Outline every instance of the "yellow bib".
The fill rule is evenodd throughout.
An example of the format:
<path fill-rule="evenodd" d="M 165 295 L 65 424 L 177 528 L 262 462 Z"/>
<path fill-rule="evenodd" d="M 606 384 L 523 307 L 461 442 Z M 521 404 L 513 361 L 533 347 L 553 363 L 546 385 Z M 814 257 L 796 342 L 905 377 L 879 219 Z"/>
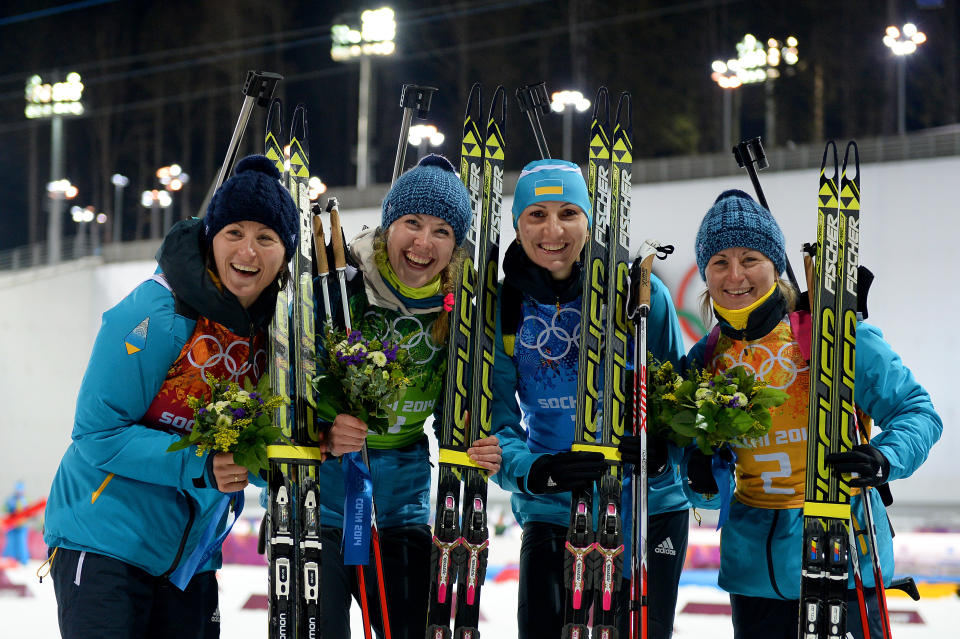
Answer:
<path fill-rule="evenodd" d="M 735 341 L 721 334 L 716 345 L 710 367 L 715 372 L 741 365 L 771 386 L 786 391 L 790 396 L 786 403 L 771 410 L 772 428 L 766 436 L 752 441 L 746 446 L 733 448 L 737 454 L 736 473 L 737 486 L 735 494 L 738 500 L 749 506 L 772 509 L 800 508 L 804 500 L 809 379 L 809 368 L 793 335 L 787 320 L 780 322 L 769 334 L 756 341 Z"/>

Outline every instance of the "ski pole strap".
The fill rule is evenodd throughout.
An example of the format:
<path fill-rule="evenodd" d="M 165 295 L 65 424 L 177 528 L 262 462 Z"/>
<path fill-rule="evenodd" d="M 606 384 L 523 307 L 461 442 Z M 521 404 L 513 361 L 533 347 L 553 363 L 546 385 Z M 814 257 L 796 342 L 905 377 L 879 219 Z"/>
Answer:
<path fill-rule="evenodd" d="M 730 473 L 736 461 L 736 453 L 731 449 L 732 460 L 728 461 L 722 458 L 718 451 L 712 455 L 711 464 L 711 471 L 718 488 L 721 504 L 716 530 L 720 529 L 726 521 L 728 517 L 733 495 L 733 490 L 730 480 Z"/>
<path fill-rule="evenodd" d="M 281 444 L 267 445 L 267 456 L 270 461 L 276 463 L 300 463 L 305 461 L 319 463 L 323 461 L 324 453 L 320 447 L 314 446 L 300 446 Z"/>
<path fill-rule="evenodd" d="M 345 479 L 345 489 L 342 549 L 344 565 L 368 565 L 369 555 L 372 516 L 372 479 L 369 469 L 358 452 L 343 454 Z"/>
<path fill-rule="evenodd" d="M 228 495 L 224 495 L 217 505 L 213 516 L 202 536 L 197 546 L 191 554 L 168 578 L 171 583 L 183 591 L 197 571 L 198 567 L 205 563 L 220 546 L 242 513 L 245 499 L 242 491 L 237 491 Z M 214 540 L 213 538 L 217 527 L 228 506 L 232 506 L 231 510 L 234 512 L 234 518 L 220 535 Z"/>

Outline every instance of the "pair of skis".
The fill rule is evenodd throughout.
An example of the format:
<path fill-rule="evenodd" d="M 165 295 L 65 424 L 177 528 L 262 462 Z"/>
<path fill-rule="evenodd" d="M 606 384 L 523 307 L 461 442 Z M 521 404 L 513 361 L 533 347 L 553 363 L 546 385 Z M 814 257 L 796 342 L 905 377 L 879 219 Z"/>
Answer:
<path fill-rule="evenodd" d="M 631 95 L 622 92 L 618 104 L 614 128 L 610 136 L 610 97 L 605 87 L 598 91 L 590 132 L 587 185 L 590 196 L 593 219 L 592 230 L 584 248 L 584 269 L 575 429 L 572 451 L 601 452 L 610 465 L 598 483 L 598 524 L 593 530 L 593 487 L 572 493 L 570 523 L 566 540 L 565 575 L 567 595 L 563 633 L 564 639 L 584 639 L 589 636 L 587 623 L 591 600 L 594 606 L 594 638 L 613 639 L 617 636 L 616 619 L 618 596 L 623 575 L 623 539 L 621 501 L 622 470 L 617 446 L 624 432 L 628 404 L 626 379 L 629 324 L 626 312 L 629 284 L 629 221 L 631 198 L 632 132 Z M 635 519 L 645 513 L 634 513 Z"/>
<path fill-rule="evenodd" d="M 478 639 L 480 590 L 485 578 L 488 540 L 487 519 L 487 473 L 468 457 L 467 450 L 473 441 L 489 436 L 491 428 L 492 388 L 501 208 L 503 191 L 506 103 L 502 86 L 495 90 L 485 128 L 482 128 L 482 101 L 479 83 L 471 88 L 465 115 L 461 151 L 461 177 L 469 193 L 474 216 L 462 248 L 466 254 L 459 283 L 455 287 L 450 323 L 442 423 L 439 434 L 439 473 L 436 497 L 427 639 Z M 457 590 L 453 635 L 450 628 L 455 581 Z"/>
<path fill-rule="evenodd" d="M 320 630 L 320 561 L 321 549 L 318 487 L 316 483 L 316 467 L 322 460 L 322 453 L 316 445 L 318 434 L 311 381 L 316 374 L 313 275 L 313 225 L 308 194 L 309 153 L 306 111 L 302 104 L 296 107 L 291 122 L 288 151 L 283 146 L 282 103 L 275 98 L 269 109 L 265 134 L 264 154 L 275 163 L 299 212 L 299 240 L 290 265 L 291 278 L 288 286 L 280 291 L 270 330 L 269 370 L 273 392 L 291 396 L 293 411 L 282 405 L 275 413 L 275 422 L 292 445 L 282 441 L 268 447 L 269 469 L 269 497 L 266 535 L 269 569 L 269 635 L 272 639 L 318 637 Z"/>

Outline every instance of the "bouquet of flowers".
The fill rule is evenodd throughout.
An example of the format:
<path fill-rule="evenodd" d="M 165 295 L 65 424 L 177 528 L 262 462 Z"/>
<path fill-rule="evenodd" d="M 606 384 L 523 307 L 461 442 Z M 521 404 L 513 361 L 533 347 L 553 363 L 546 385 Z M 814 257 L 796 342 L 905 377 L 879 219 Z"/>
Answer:
<path fill-rule="evenodd" d="M 399 344 L 365 339 L 359 331 L 346 332 L 328 325 L 324 341 L 324 352 L 320 354 L 320 368 L 324 371 L 312 381 L 319 398 L 317 409 L 318 415 L 322 420 L 333 421 L 337 413 L 348 413 L 363 421 L 376 433 L 385 434 L 388 428 L 396 422 L 396 414 L 391 408 L 400 394 L 411 382 L 408 367 L 408 354 Z"/>
<path fill-rule="evenodd" d="M 206 380 L 211 391 L 210 398 L 189 396 L 185 402 L 194 412 L 194 423 L 192 431 L 168 447 L 168 452 L 178 451 L 193 445 L 197 445 L 197 455 L 201 456 L 205 451 L 232 452 L 236 463 L 256 473 L 268 466 L 266 447 L 279 439 L 287 439 L 273 423 L 273 411 L 290 400 L 286 396 L 273 394 L 270 390 L 268 376 L 263 375 L 255 389 L 247 378 L 242 390 L 237 382 L 220 379 Z"/>
<path fill-rule="evenodd" d="M 750 439 L 764 436 L 770 430 L 772 422 L 770 409 L 784 403 L 789 396 L 785 391 L 768 387 L 764 381 L 758 380 L 740 365 L 718 373 L 712 373 L 704 369 L 690 369 L 683 378 L 676 373 L 671 362 L 660 363 L 651 358 L 648 375 L 648 402 L 653 432 L 666 438 L 682 448 L 694 441 L 704 454 L 711 455 L 714 449 L 726 443 L 742 445 Z"/>

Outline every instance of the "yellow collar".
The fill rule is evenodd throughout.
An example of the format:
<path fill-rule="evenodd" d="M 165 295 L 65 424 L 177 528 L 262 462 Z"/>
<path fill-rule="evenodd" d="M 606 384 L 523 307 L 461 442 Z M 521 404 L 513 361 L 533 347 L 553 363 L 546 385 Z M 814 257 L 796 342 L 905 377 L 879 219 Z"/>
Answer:
<path fill-rule="evenodd" d="M 737 309 L 733 310 L 724 308 L 713 302 L 714 309 L 720 315 L 736 330 L 745 330 L 750 314 L 771 296 L 777 286 L 776 281 L 767 293 L 750 305 L 741 309 Z"/>
<path fill-rule="evenodd" d="M 439 274 L 432 280 L 422 287 L 417 288 L 411 287 L 403 283 L 396 274 L 384 251 L 378 251 L 375 258 L 378 270 L 387 283 L 403 296 L 409 299 L 423 299 L 435 296 L 439 294 L 441 290 L 441 279 Z"/>

